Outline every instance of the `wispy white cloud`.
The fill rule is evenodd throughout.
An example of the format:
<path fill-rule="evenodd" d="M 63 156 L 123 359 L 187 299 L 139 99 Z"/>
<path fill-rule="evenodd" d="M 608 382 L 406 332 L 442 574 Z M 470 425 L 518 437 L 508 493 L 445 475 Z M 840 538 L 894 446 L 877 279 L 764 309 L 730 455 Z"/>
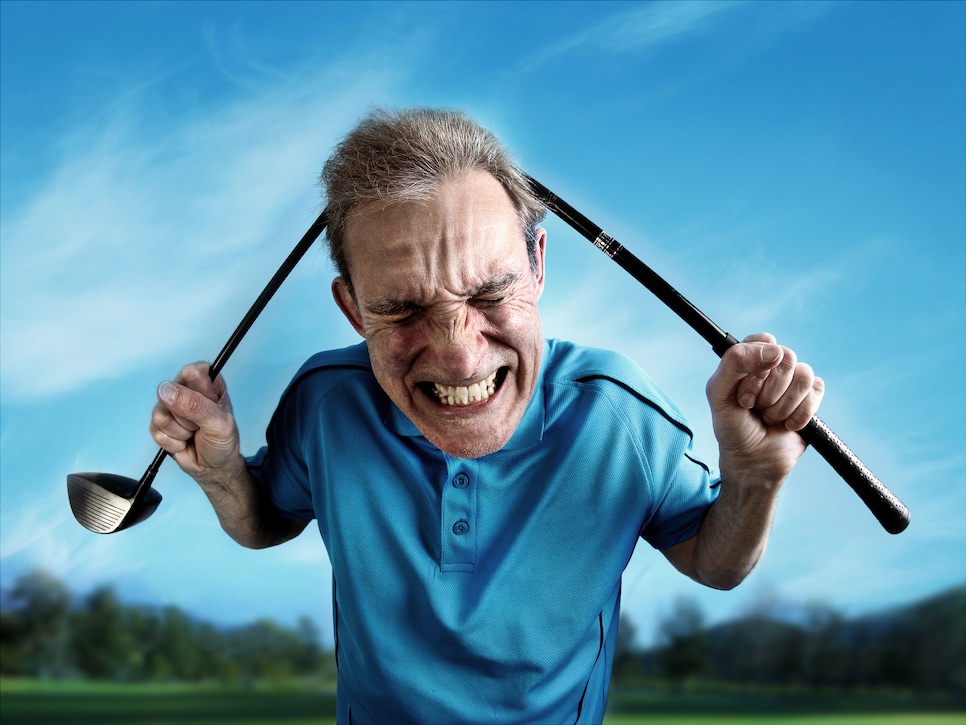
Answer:
<path fill-rule="evenodd" d="M 345 129 L 373 97 L 385 94 L 391 74 L 360 71 L 366 87 L 327 83 L 324 71 L 302 78 L 298 83 L 273 85 L 260 92 L 244 94 L 204 113 L 159 124 L 138 110 L 145 98 L 141 93 L 130 95 L 109 121 L 76 131 L 65 143 L 64 161 L 37 185 L 35 194 L 13 209 L 5 206 L 0 226 L 2 241 L 2 340 L 0 352 L 4 397 L 47 395 L 71 389 L 86 382 L 123 373 L 160 351 L 205 338 L 205 321 L 218 306 L 249 303 L 287 251 L 301 233 L 301 216 L 310 221 L 317 208 L 315 179 L 328 145 Z M 282 231 L 286 236 L 281 253 L 277 247 Z"/>
<path fill-rule="evenodd" d="M 219 32 L 212 26 L 206 26 L 203 31 L 206 48 L 220 73 L 237 85 L 245 87 L 255 87 L 266 82 L 287 81 L 287 76 L 276 68 L 258 59 L 249 49 L 240 21 L 236 21 L 231 27 L 229 34 Z"/>
<path fill-rule="evenodd" d="M 756 39 L 756 43 L 767 43 L 788 29 L 813 20 L 832 9 L 833 3 L 823 1 L 772 4 L 739 0 L 662 0 L 657 2 L 627 4 L 630 9 L 614 13 L 545 45 L 523 59 L 519 66 L 521 70 L 530 71 L 562 59 L 591 55 L 638 54 L 648 53 L 673 44 L 723 31 L 730 20 L 738 15 L 747 20 L 740 31 Z"/>
<path fill-rule="evenodd" d="M 662 2 L 640 6 L 625 14 L 601 24 L 597 29 L 601 40 L 607 42 L 615 51 L 628 51 L 646 49 L 689 35 L 705 32 L 713 26 L 717 18 L 746 4 L 745 0 L 696 0 L 691 2 Z"/>
<path fill-rule="evenodd" d="M 611 15 L 578 31 L 549 44 L 524 60 L 525 68 L 533 68 L 566 56 L 585 53 L 619 53 L 648 51 L 670 42 L 712 30 L 719 18 L 748 3 L 744 0 L 697 0 L 690 2 L 659 2 L 633 5 L 632 9 Z"/>

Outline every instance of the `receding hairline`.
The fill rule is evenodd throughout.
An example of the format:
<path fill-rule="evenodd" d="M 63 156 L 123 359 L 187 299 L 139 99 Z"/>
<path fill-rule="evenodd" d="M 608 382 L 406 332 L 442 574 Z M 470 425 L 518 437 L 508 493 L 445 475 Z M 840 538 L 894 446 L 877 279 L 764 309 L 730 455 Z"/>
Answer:
<path fill-rule="evenodd" d="M 442 184 L 477 171 L 486 172 L 503 187 L 516 213 L 527 247 L 531 268 L 535 271 L 535 243 L 537 226 L 546 215 L 546 208 L 531 188 L 525 175 L 516 164 L 510 151 L 496 135 L 459 110 L 439 108 L 411 108 L 398 110 L 375 109 L 344 137 L 324 165 L 319 181 L 324 190 L 329 221 L 326 238 L 331 258 L 351 291 L 351 280 L 344 247 L 344 235 L 348 220 L 367 210 L 385 208 L 397 203 L 430 199 Z"/>

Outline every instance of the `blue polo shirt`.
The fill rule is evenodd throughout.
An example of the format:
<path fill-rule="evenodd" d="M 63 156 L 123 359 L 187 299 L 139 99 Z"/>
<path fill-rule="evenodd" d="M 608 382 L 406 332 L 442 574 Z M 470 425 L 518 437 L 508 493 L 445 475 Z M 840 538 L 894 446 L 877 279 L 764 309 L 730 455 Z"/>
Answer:
<path fill-rule="evenodd" d="M 452 458 L 430 444 L 384 394 L 372 374 L 366 345 L 317 354 L 304 365 L 284 396 L 267 432 L 267 444 L 248 464 L 284 517 L 316 519 L 332 564 L 338 683 L 338 723 L 601 723 L 604 714 L 618 624 L 621 575 L 640 537 L 659 550 L 694 537 L 718 489 L 706 466 L 690 456 L 691 433 L 681 413 L 634 362 L 616 353 L 548 340 L 536 391 L 517 430 L 502 451 L 474 460 Z"/>

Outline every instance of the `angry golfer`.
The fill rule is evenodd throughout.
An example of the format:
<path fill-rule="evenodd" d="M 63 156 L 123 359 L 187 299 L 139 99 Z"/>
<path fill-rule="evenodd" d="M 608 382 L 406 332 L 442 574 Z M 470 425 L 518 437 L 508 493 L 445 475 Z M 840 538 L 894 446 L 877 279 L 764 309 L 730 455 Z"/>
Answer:
<path fill-rule="evenodd" d="M 159 387 L 151 435 L 206 492 L 226 533 L 246 547 L 267 547 L 289 541 L 315 519 L 332 563 L 338 683 L 338 723 L 600 723 L 603 718 L 618 627 L 621 576 L 640 537 L 657 549 L 682 573 L 711 588 L 730 589 L 747 577 L 765 548 L 780 487 L 805 448 L 797 433 L 818 409 L 824 384 L 770 335 L 754 335 L 727 351 L 706 388 L 720 454 L 717 477 L 691 454 L 692 433 L 680 411 L 635 363 L 615 353 L 544 338 L 538 305 L 545 282 L 543 208 L 496 138 L 458 112 L 421 110 L 370 115 L 342 141 L 323 170 L 329 225 L 326 238 L 339 275 L 331 285 L 335 301 L 364 342 L 352 348 L 318 353 L 296 373 L 268 427 L 266 448 L 243 458 L 224 380 L 209 380 L 207 364 L 190 365 Z"/>

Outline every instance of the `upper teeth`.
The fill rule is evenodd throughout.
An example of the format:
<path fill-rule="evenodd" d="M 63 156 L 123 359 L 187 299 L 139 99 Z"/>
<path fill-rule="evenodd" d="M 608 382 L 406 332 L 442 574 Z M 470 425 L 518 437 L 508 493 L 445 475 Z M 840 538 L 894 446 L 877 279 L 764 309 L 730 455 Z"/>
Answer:
<path fill-rule="evenodd" d="M 434 390 L 440 402 L 446 405 L 464 405 L 488 399 L 495 391 L 495 379 L 498 372 L 494 371 L 490 376 L 480 382 L 474 383 L 469 386 L 451 386 L 434 383 Z"/>

